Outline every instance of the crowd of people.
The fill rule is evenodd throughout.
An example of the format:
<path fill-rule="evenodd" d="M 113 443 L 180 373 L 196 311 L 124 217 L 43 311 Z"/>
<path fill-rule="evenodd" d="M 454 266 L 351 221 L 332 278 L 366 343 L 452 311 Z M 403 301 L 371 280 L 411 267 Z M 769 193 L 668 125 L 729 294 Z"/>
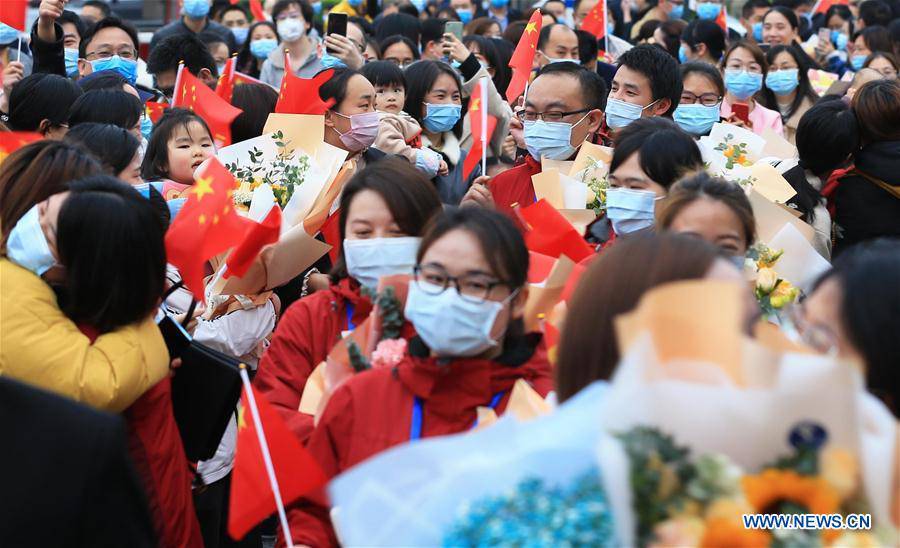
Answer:
<path fill-rule="evenodd" d="M 263 546 L 286 538 L 274 517 L 236 540 L 227 531 L 239 414 L 232 413 L 214 456 L 198 462 L 189 461 L 173 409 L 172 383 L 180 367 L 158 325 L 166 317 L 184 325 L 192 340 L 249 366 L 254 386 L 331 479 L 392 447 L 422 438 L 464 433 L 478 425 L 483 407 L 502 415 L 522 381 L 551 406 L 563 405 L 591 385 L 612 380 L 625 353 L 616 322 L 656 288 L 687 279 L 732 282 L 744 288 L 743 326 L 774 322 L 796 346 L 858 366 L 867 391 L 900 417 L 900 343 L 895 331 L 900 311 L 900 1 L 747 0 L 742 5 L 710 0 L 602 0 L 547 0 L 534 6 L 502 0 L 273 1 L 181 0 L 179 18 L 156 30 L 147 48 L 133 24 L 116 16 L 114 3 L 89 0 L 72 10 L 65 0 L 41 0 L 36 21 L 24 31 L 0 23 L 0 231 L 0 418 L 6 442 L 0 545 L 158 546 Z M 231 64 L 242 77 L 229 102 L 242 111 L 230 124 L 231 144 L 262 137 L 290 75 L 309 80 L 332 71 L 317 92 L 325 103 L 323 142 L 346 157 L 347 176 L 332 208 L 333 233 L 310 234 L 335 248 L 285 282 L 244 295 L 198 295 L 167 257 L 167 231 L 194 198 L 197 172 L 217 156 L 222 144 L 212 122 L 191 109 L 174 106 L 184 70 L 215 91 Z M 704 144 L 723 123 L 795 151 L 794 158 L 765 158 L 789 186 L 791 198 L 776 206 L 808 227 L 811 250 L 831 265 L 809 282 L 788 313 L 765 316 L 745 272 L 762 238 L 758 210 L 748 187 L 712 171 Z M 596 210 L 571 246 L 590 248 L 589 257 L 567 255 L 581 271 L 552 344 L 544 316 L 537 326 L 529 320 L 539 224 L 522 213 L 546 195 L 534 179 L 575 159 L 588 145 L 609 152 Z M 364 371 L 332 388 L 318 410 L 304 403 L 342 340 L 385 308 L 378 295 L 385 277 L 403 274 L 403 351 L 390 366 Z M 328 498 L 314 493 L 289 503 L 286 514 L 293 543 L 312 546 L 338 545 Z M 536 34 L 525 93 L 509 97 L 518 47 Z M 346 32 L 328 33 L 328 18 L 346 13 Z M 479 108 L 491 118 L 492 134 L 486 138 Z M 211 283 L 220 265 L 209 260 L 205 273 Z M 590 19 L 605 21 L 601 38 Z"/>

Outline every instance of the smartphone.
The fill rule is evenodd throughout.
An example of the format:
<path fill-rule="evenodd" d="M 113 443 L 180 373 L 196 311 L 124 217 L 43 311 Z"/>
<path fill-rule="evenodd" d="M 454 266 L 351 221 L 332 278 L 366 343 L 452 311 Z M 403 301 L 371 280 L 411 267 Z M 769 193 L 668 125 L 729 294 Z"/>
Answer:
<path fill-rule="evenodd" d="M 824 44 L 831 41 L 831 31 L 828 27 L 823 27 L 818 30 L 818 40 L 820 44 Z"/>
<path fill-rule="evenodd" d="M 327 35 L 335 35 L 346 36 L 347 30 L 348 15 L 345 13 L 332 13 L 328 15 L 327 24 Z M 330 48 L 326 48 L 329 53 L 334 53 Z"/>
<path fill-rule="evenodd" d="M 449 21 L 445 23 L 444 30 L 445 35 L 448 33 L 453 35 L 460 41 L 462 41 L 463 35 L 463 23 L 459 21 Z"/>
<path fill-rule="evenodd" d="M 732 114 L 736 116 L 746 124 L 750 125 L 749 114 L 749 107 L 747 103 L 736 102 L 731 105 Z"/>

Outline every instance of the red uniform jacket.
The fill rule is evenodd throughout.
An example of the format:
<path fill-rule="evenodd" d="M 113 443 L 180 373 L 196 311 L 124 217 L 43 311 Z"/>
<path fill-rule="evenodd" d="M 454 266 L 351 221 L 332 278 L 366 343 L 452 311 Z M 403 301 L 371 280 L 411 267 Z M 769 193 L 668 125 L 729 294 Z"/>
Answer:
<path fill-rule="evenodd" d="M 463 359 L 440 362 L 437 358 L 408 356 L 396 367 L 371 370 L 358 374 L 343 384 L 334 392 L 308 443 L 308 447 L 328 477 L 333 477 L 360 462 L 391 447 L 407 442 L 410 438 L 415 396 L 422 400 L 421 437 L 427 437 L 461 433 L 473 427 L 479 406 L 489 406 L 495 395 L 502 394 L 495 408 L 499 415 L 505 409 L 512 386 L 520 378 L 525 379 L 543 397 L 552 389 L 552 372 L 539 334 L 510 341 L 504 354 L 495 360 Z M 293 542 L 318 547 L 337 544 L 323 496 L 316 499 L 302 499 L 290 507 L 288 514 Z M 425 356 L 429 350 L 416 337 L 410 343 L 410 353 Z"/>
<path fill-rule="evenodd" d="M 514 205 L 525 207 L 535 202 L 536 198 L 531 177 L 541 171 L 541 163 L 535 159 L 529 154 L 521 164 L 497 175 L 490 181 L 488 185 L 493 197 L 497 211 L 504 213 L 515 221 L 520 230 L 524 229 L 514 211 Z"/>
<path fill-rule="evenodd" d="M 340 339 L 342 332 L 348 330 L 348 310 L 351 311 L 353 324 L 357 325 L 363 322 L 370 313 L 372 308 L 369 299 L 360 295 L 360 285 L 348 278 L 330 286 L 328 290 L 317 292 L 301 299 L 290 306 L 281 319 L 275 331 L 270 345 L 261 359 L 254 382 L 255 386 L 281 414 L 290 429 L 305 443 L 313 429 L 313 417 L 299 412 L 299 404 L 308 378 L 318 364 L 322 362 Z"/>

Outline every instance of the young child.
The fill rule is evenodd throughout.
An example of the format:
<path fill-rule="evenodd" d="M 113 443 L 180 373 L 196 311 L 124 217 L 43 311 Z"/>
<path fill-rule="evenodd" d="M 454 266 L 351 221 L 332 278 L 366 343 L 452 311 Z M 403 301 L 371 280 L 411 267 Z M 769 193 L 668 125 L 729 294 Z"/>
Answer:
<path fill-rule="evenodd" d="M 194 172 L 200 164 L 216 152 L 210 130 L 204 120 L 189 110 L 178 108 L 169 108 L 163 115 L 153 129 L 141 167 L 141 175 L 144 180 L 154 184 L 167 201 L 181 198 L 182 193 L 194 183 Z"/>
<path fill-rule="evenodd" d="M 405 79 L 402 71 L 395 63 L 388 61 L 375 61 L 366 64 L 360 71 L 373 85 L 376 91 L 375 109 L 382 114 L 379 132 L 373 146 L 382 152 L 400 155 L 406 158 L 429 177 L 448 174 L 448 166 L 439 153 L 430 149 L 421 147 L 420 135 L 422 130 L 418 122 L 402 110 L 405 100 Z"/>

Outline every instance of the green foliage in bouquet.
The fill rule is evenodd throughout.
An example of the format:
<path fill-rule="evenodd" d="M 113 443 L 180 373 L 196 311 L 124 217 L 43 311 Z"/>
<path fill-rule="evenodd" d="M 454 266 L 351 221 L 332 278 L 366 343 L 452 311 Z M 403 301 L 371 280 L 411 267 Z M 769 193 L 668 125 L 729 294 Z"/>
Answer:
<path fill-rule="evenodd" d="M 590 164 L 584 171 L 581 182 L 587 185 L 594 195 L 594 200 L 586 205 L 586 209 L 593 209 L 594 213 L 599 216 L 605 211 L 606 193 L 609 186 L 607 177 L 598 177 L 593 175 L 597 169 L 605 166 L 605 163 L 601 160 L 588 156 Z"/>
<path fill-rule="evenodd" d="M 405 318 L 394 288 L 388 285 L 381 294 L 377 295 L 376 302 L 380 310 L 382 319 L 382 331 L 380 340 L 389 339 L 398 339 L 401 335 L 401 331 Z"/>
<path fill-rule="evenodd" d="M 298 159 L 294 158 L 295 152 L 288 152 L 290 141 L 286 140 L 283 132 L 279 130 L 271 136 L 274 141 L 278 151 L 274 161 L 264 158 L 264 153 L 254 146 L 248 153 L 250 164 L 226 163 L 225 167 L 233 174 L 238 181 L 248 183 L 251 191 L 263 183 L 269 184 L 280 207 L 284 208 L 290 200 L 297 186 L 303 183 L 309 167 L 309 158 L 304 155 Z"/>
<path fill-rule="evenodd" d="M 355 370 L 353 371 L 357 373 L 370 369 L 371 369 L 371 365 L 364 355 L 362 351 L 354 341 L 348 341 L 347 345 L 347 349 L 351 367 Z"/>
<path fill-rule="evenodd" d="M 729 133 L 725 136 L 724 141 L 716 145 L 715 150 L 723 153 L 726 159 L 726 163 L 725 168 L 732 169 L 737 165 L 747 167 L 751 166 L 752 162 L 747 158 L 748 148 L 747 143 L 730 143 L 734 139 L 734 135 Z"/>

